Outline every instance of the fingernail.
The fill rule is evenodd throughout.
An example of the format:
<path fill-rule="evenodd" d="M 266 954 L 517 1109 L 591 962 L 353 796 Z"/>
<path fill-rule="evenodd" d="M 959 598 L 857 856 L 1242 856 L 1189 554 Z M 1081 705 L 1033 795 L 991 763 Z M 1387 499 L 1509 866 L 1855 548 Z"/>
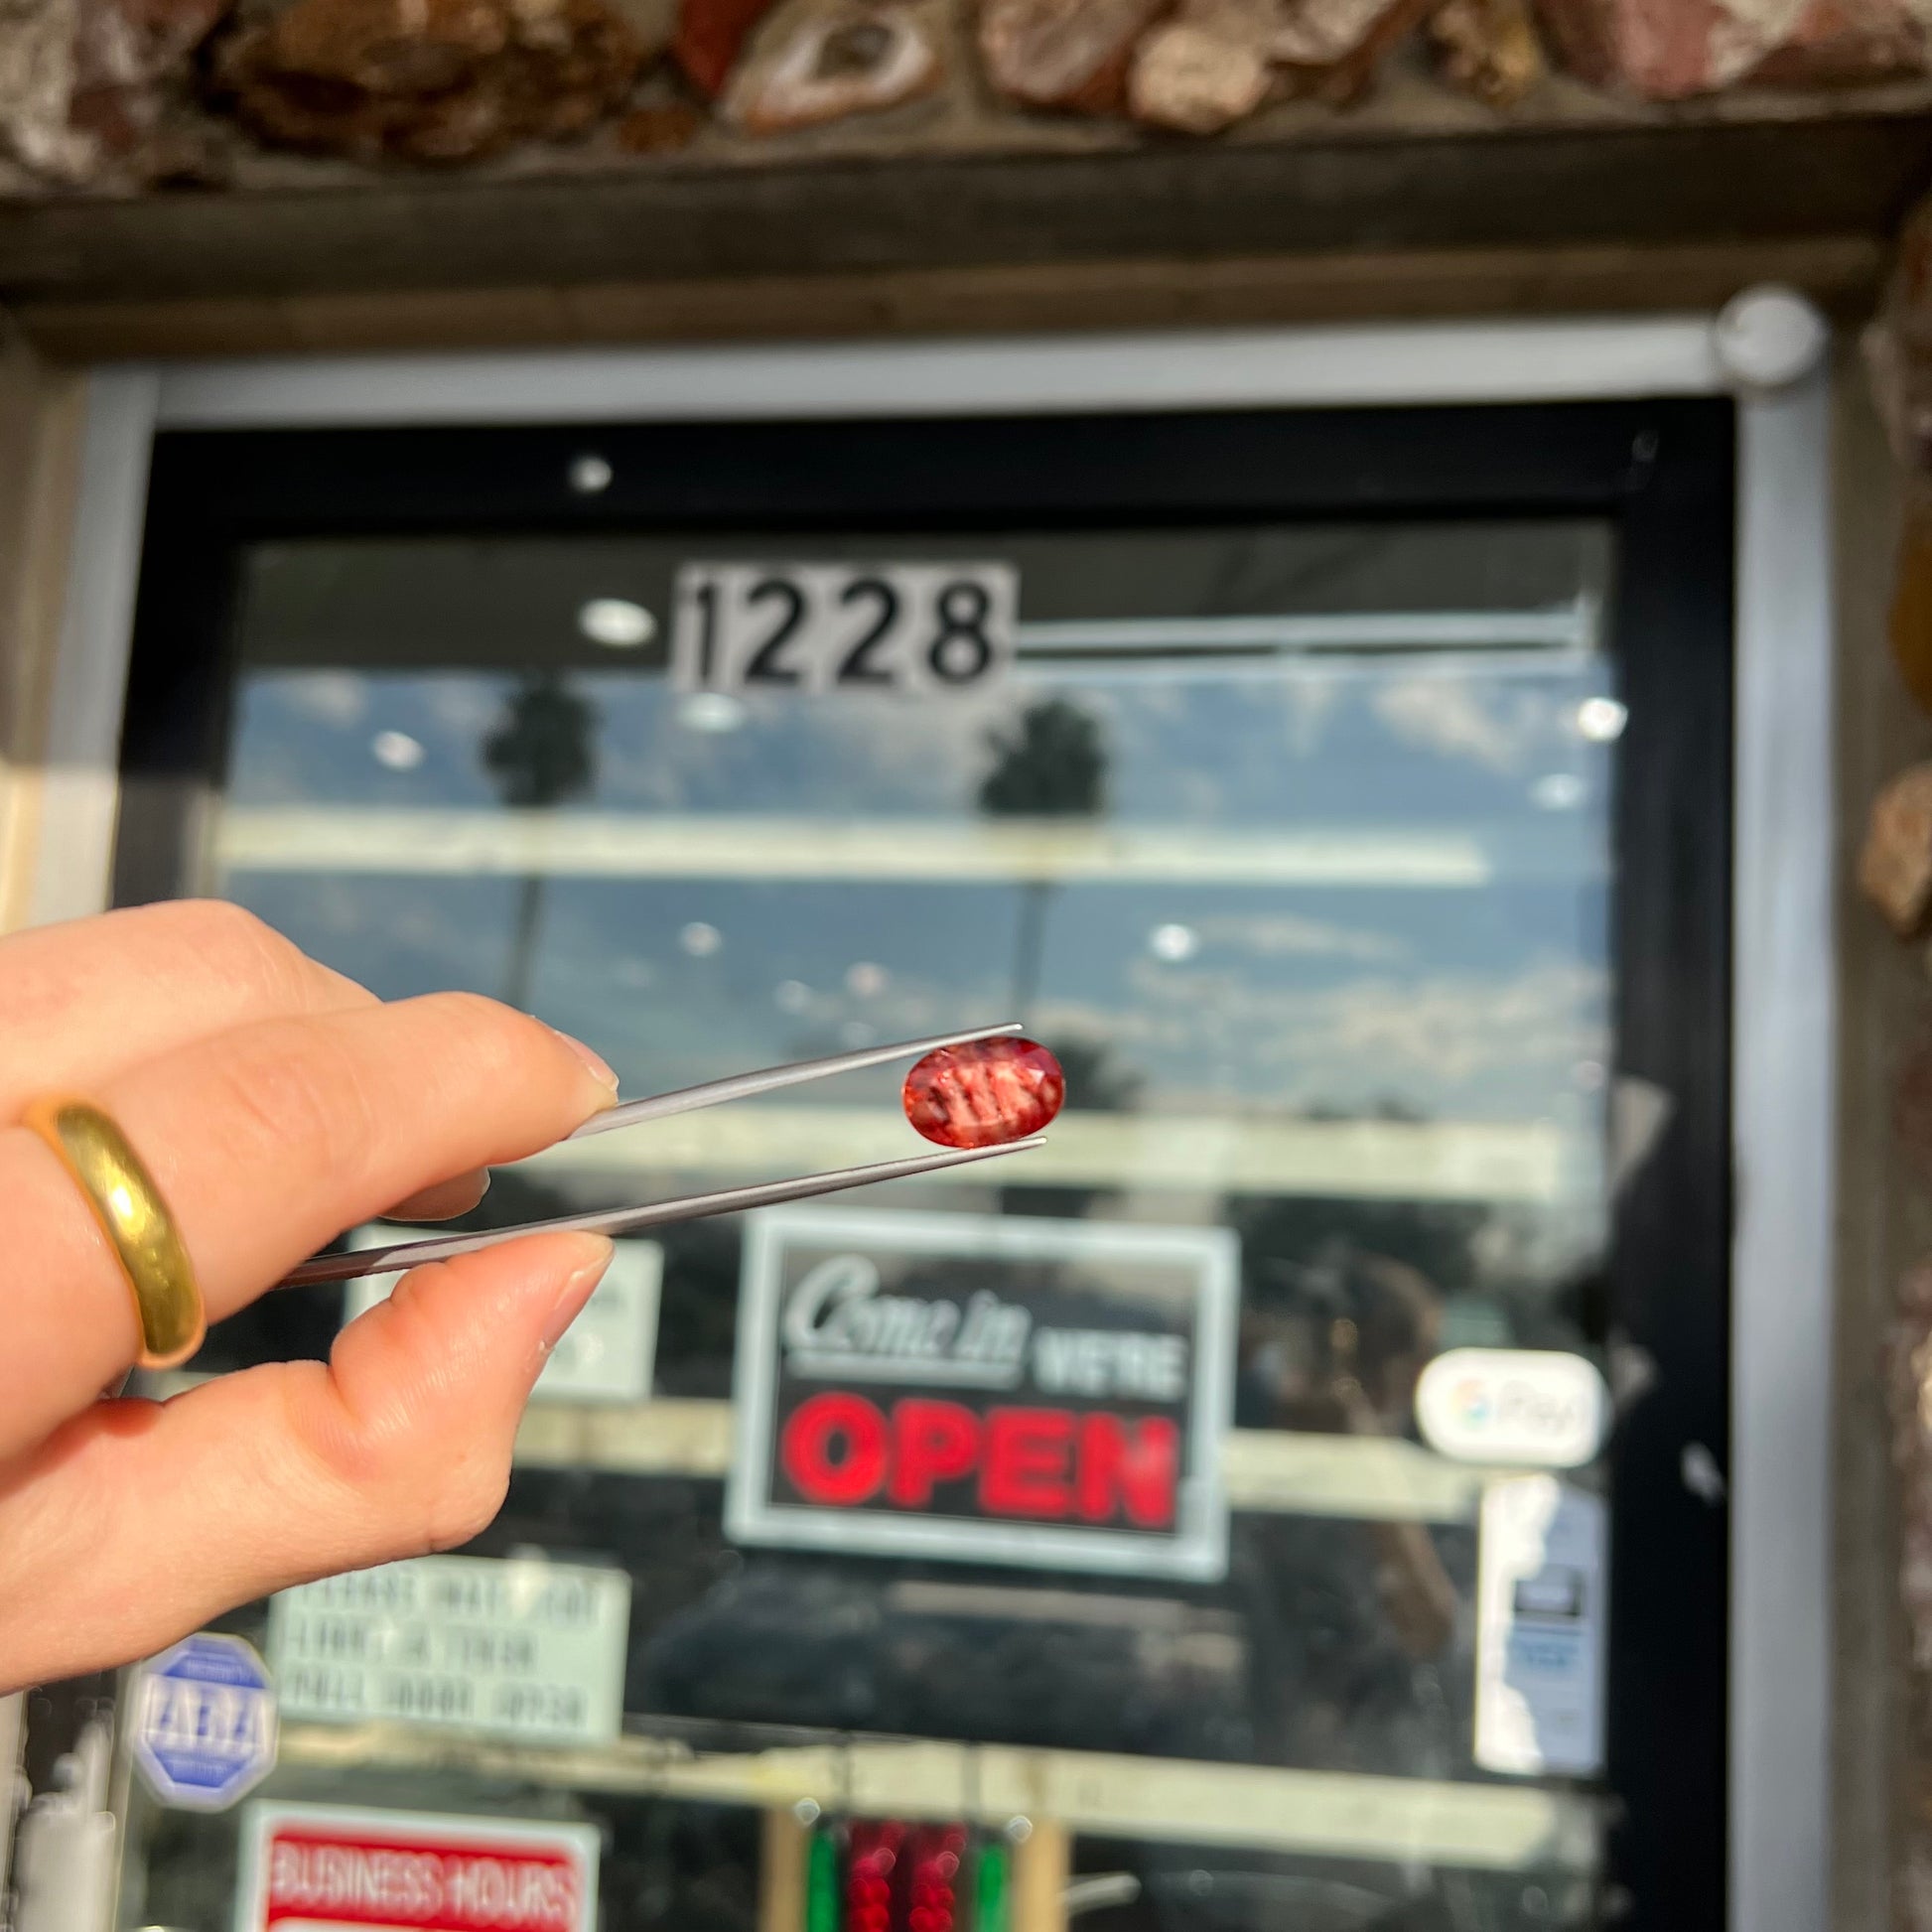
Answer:
<path fill-rule="evenodd" d="M 552 1032 L 576 1054 L 588 1070 L 615 1096 L 619 1090 L 619 1077 L 613 1068 L 595 1051 L 574 1036 L 552 1027 Z"/>
<path fill-rule="evenodd" d="M 547 1356 L 583 1310 L 607 1271 L 615 1251 L 611 1240 L 601 1236 L 580 1236 L 579 1240 L 588 1247 L 595 1244 L 584 1260 L 569 1276 L 560 1289 L 542 1331 L 540 1347 Z"/>

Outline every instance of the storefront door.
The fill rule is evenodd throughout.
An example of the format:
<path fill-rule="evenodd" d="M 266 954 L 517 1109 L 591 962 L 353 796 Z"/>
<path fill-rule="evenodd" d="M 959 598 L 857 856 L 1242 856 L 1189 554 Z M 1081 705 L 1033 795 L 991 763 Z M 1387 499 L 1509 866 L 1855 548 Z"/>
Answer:
<path fill-rule="evenodd" d="M 158 441 L 125 735 L 117 897 L 222 893 L 386 996 L 463 986 L 522 1005 L 598 1046 L 636 1094 L 857 1045 L 1017 1019 L 1064 1062 L 1068 1105 L 1042 1150 L 988 1168 L 632 1241 L 539 1388 L 502 1517 L 463 1556 L 309 1588 L 231 1618 L 276 1674 L 279 1764 L 234 1810 L 202 1815 L 130 1787 L 121 1919 L 210 1932 L 338 1922 L 737 1932 L 1402 1932 L 1723 1922 L 1727 1322 L 1731 407 L 1696 402 L 795 424 L 166 434 Z M 875 1159 L 913 1147 L 889 1069 L 562 1150 L 497 1178 L 477 1225 Z M 326 1349 L 375 1289 L 275 1297 L 214 1332 L 197 1373 Z"/>

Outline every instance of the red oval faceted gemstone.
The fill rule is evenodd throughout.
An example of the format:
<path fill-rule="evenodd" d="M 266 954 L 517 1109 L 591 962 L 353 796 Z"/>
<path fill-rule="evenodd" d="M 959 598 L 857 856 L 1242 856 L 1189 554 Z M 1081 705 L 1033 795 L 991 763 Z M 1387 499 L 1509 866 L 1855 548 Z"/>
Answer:
<path fill-rule="evenodd" d="M 918 1133 L 928 1140 L 951 1148 L 980 1148 L 1029 1137 L 1046 1126 L 1059 1112 L 1065 1095 L 1062 1068 L 1049 1050 L 1031 1039 L 997 1036 L 934 1050 L 915 1063 L 904 1080 L 902 1100 L 906 1116 Z"/>

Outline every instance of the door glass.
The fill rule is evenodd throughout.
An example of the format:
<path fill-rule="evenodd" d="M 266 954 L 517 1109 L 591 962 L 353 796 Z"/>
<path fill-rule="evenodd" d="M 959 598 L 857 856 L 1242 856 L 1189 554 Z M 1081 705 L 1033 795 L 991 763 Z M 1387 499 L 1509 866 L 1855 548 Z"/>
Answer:
<path fill-rule="evenodd" d="M 205 881 L 387 998 L 462 986 L 523 1006 L 599 1048 L 634 1095 L 838 1050 L 1016 1019 L 1065 1065 L 1067 1107 L 1038 1152 L 754 1218 L 691 1222 L 631 1244 L 539 1388 L 502 1517 L 466 1555 L 548 1585 L 578 1625 L 520 1635 L 485 1607 L 377 1684 L 368 1606 L 311 1591 L 231 1618 L 282 1674 L 281 1763 L 248 1810 L 206 1820 L 134 1801 L 123 1922 L 253 1927 L 287 1820 L 395 1812 L 588 1826 L 604 1927 L 871 1928 L 934 1932 L 1051 1909 L 1105 1931 L 1593 1924 L 1603 1609 L 1599 1255 L 1605 1227 L 1612 782 L 1623 712 L 1599 637 L 1615 560 L 1604 526 L 1542 522 L 801 537 L 791 533 L 276 542 L 246 555 L 223 796 L 207 827 Z M 679 569 L 692 562 L 1011 568 L 1020 587 L 1014 662 L 955 685 L 683 688 L 668 674 Z M 500 1175 L 469 1225 L 485 1226 L 917 1152 L 889 1066 L 561 1149 Z M 198 1372 L 326 1348 L 378 1287 L 272 1298 L 214 1331 Z"/>

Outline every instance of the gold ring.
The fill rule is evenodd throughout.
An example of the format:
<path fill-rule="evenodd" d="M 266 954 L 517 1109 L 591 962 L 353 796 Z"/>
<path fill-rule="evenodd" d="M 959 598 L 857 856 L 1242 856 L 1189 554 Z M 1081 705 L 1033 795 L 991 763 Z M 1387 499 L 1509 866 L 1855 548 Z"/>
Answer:
<path fill-rule="evenodd" d="M 60 1097 L 35 1100 L 23 1115 L 23 1124 L 45 1141 L 75 1180 L 114 1250 L 132 1292 L 143 1341 L 137 1363 L 146 1368 L 168 1368 L 187 1360 L 200 1346 L 206 1331 L 205 1306 L 194 1269 L 173 1217 L 151 1174 L 112 1119 L 84 1099 Z"/>

